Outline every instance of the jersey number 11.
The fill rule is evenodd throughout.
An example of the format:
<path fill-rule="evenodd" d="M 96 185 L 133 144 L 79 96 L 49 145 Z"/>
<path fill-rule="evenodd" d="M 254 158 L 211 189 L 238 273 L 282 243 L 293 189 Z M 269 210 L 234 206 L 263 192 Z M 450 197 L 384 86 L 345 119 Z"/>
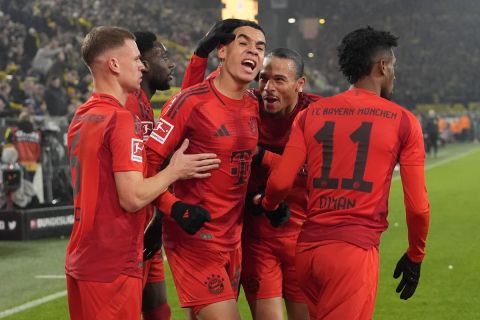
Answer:
<path fill-rule="evenodd" d="M 372 191 L 373 183 L 363 179 L 364 177 L 372 126 L 372 122 L 362 122 L 359 128 L 354 131 L 350 136 L 350 138 L 354 143 L 358 143 L 358 147 L 354 167 L 353 178 L 341 178 L 341 189 L 352 190 L 368 193 Z M 323 157 L 323 161 L 321 171 L 321 176 L 313 178 L 313 187 L 323 189 L 338 189 L 339 185 L 339 178 L 330 178 L 330 174 L 333 155 L 333 139 L 335 122 L 327 121 L 323 127 L 315 134 L 314 138 L 318 143 L 323 145 L 322 151 Z"/>

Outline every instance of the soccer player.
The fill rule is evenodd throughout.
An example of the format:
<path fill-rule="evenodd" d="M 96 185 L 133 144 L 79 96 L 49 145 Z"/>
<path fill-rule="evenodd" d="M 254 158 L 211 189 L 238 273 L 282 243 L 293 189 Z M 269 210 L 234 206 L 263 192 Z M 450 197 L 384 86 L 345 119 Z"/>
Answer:
<path fill-rule="evenodd" d="M 166 104 L 158 123 L 146 143 L 149 160 L 155 166 L 164 161 L 179 143 L 185 138 L 190 139 L 189 152 L 215 152 L 221 160 L 220 168 L 212 172 L 212 176 L 203 180 L 184 180 L 174 184 L 175 196 L 191 203 L 202 205 L 211 212 L 212 218 L 196 235 L 190 236 L 181 232 L 168 216 L 164 216 L 164 246 L 182 307 L 189 308 L 191 314 L 199 319 L 240 319 L 236 302 L 241 270 L 241 231 L 243 223 L 243 205 L 249 179 L 252 156 L 258 141 L 258 102 L 247 91 L 248 85 L 257 75 L 264 57 L 265 45 L 265 37 L 262 28 L 253 22 L 243 21 L 234 31 L 234 40 L 225 45 L 221 44 L 218 48 L 218 56 L 222 63 L 222 69 L 215 79 L 208 80 L 181 92 L 170 99 Z"/>
<path fill-rule="evenodd" d="M 296 241 L 305 217 L 307 202 L 306 179 L 306 170 L 302 169 L 298 173 L 293 190 L 285 201 L 291 209 L 292 215 L 288 222 L 279 228 L 274 228 L 265 216 L 257 216 L 247 207 L 245 211 L 245 222 L 242 243 L 243 258 L 241 283 L 243 287 L 254 319 L 283 319 L 283 311 L 282 298 L 284 298 L 289 319 L 308 319 L 308 311 L 305 300 L 297 281 L 294 261 Z M 285 48 L 279 48 L 270 52 L 265 58 L 259 76 L 259 89 L 248 89 L 258 97 L 260 108 L 259 146 L 274 153 L 282 153 L 290 132 L 291 125 L 296 115 L 320 97 L 302 92 L 305 79 L 303 75 L 304 63 L 300 55 L 295 51 Z M 223 33 L 228 32 L 227 25 L 222 28 L 212 29 L 207 35 L 210 39 L 202 39 L 189 64 L 183 86 L 189 86 L 203 77 L 207 63 L 206 55 L 199 57 L 200 47 L 207 41 L 211 42 L 218 38 L 226 38 Z M 265 188 L 269 172 L 265 167 L 253 165 L 248 191 L 253 194 Z"/>
<path fill-rule="evenodd" d="M 209 173 L 204 171 L 219 166 L 214 154 L 194 155 L 183 155 L 189 144 L 186 140 L 173 156 L 168 167 L 151 178 L 145 178 L 144 151 L 140 120 L 124 107 L 129 93 L 139 88 L 144 68 L 133 34 L 124 29 L 115 27 L 96 27 L 86 36 L 82 45 L 82 57 L 92 73 L 94 80 L 94 90 L 91 98 L 77 109 L 68 131 L 68 143 L 74 195 L 74 226 L 66 254 L 66 268 L 69 309 L 71 319 L 132 319 L 139 318 L 141 310 L 143 243 L 143 233 L 146 217 L 143 208 L 167 189 L 169 185 L 179 178 L 208 177 Z M 208 211 L 197 206 L 192 206 L 174 218 L 187 232 L 197 231 L 209 217 Z"/>
<path fill-rule="evenodd" d="M 422 131 L 419 123 L 411 112 L 388 100 L 393 92 L 395 60 L 393 49 L 397 44 L 397 38 L 389 33 L 367 27 L 352 32 L 344 37 L 338 49 L 340 68 L 352 86 L 348 91 L 332 97 L 320 99 L 298 114 L 294 122 L 291 134 L 280 163 L 276 166 L 268 180 L 265 197 L 260 202 L 267 212 L 276 208 L 279 202 L 287 196 L 299 170 L 307 160 L 308 172 L 307 186 L 309 191 L 307 217 L 298 239 L 296 259 L 297 274 L 300 285 L 307 299 L 311 319 L 372 319 L 378 279 L 378 250 L 381 233 L 387 228 L 388 195 L 394 167 L 399 161 L 404 191 L 409 247 L 396 266 L 393 277 L 403 276 L 397 289 L 402 299 L 409 299 L 416 289 L 420 276 L 420 266 L 425 254 L 425 245 L 429 222 L 429 207 L 424 178 L 424 161 L 425 157 Z"/>
<path fill-rule="evenodd" d="M 129 95 L 128 99 L 125 107 L 140 118 L 144 141 L 148 138 L 154 126 L 154 118 L 153 111 L 150 100 L 157 90 L 168 90 L 170 87 L 170 83 L 175 65 L 168 57 L 167 50 L 163 44 L 159 41 L 154 33 L 148 31 L 134 32 L 137 45 L 141 55 L 141 59 L 145 67 L 143 75 L 140 89 Z M 160 250 L 154 254 L 152 258 L 144 261 L 144 271 L 143 275 L 144 285 L 142 300 L 142 315 L 144 320 L 166 320 L 171 318 L 171 310 L 167 300 L 167 295 L 165 283 L 165 275 L 162 251 Z M 150 223 L 154 215 L 153 204 L 146 207 L 147 215 L 146 222 Z M 146 249 L 150 248 L 148 236 L 143 240 L 146 241 Z M 155 220 L 151 223 L 160 223 Z"/>

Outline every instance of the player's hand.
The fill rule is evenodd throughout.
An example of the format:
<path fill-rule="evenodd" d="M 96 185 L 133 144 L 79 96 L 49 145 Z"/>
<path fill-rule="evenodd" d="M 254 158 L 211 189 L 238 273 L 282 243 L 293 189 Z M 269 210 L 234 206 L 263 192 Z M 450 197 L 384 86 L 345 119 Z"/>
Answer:
<path fill-rule="evenodd" d="M 286 202 L 281 202 L 275 210 L 271 211 L 265 209 L 262 205 L 262 201 L 265 195 L 262 193 L 253 197 L 253 202 L 255 206 L 258 206 L 257 210 L 261 210 L 270 221 L 271 225 L 276 228 L 281 226 L 285 224 L 289 219 L 291 215 L 291 212 L 289 208 L 285 203 Z"/>
<path fill-rule="evenodd" d="M 162 218 L 163 214 L 159 212 L 156 214 L 147 227 L 144 234 L 144 240 L 143 261 L 148 260 L 152 258 L 155 254 L 162 246 Z"/>
<path fill-rule="evenodd" d="M 275 211 L 264 211 L 266 216 L 270 221 L 271 225 L 276 228 L 281 226 L 285 224 L 289 219 L 291 215 L 291 212 L 288 206 L 283 202 L 281 202 Z"/>
<path fill-rule="evenodd" d="M 217 48 L 221 44 L 228 44 L 235 39 L 235 35 L 233 33 L 234 30 L 242 24 L 241 20 L 237 19 L 227 19 L 216 22 L 207 33 L 199 42 L 195 51 L 196 55 L 203 58 L 207 58 L 210 52 Z"/>
<path fill-rule="evenodd" d="M 264 210 L 262 206 L 257 203 L 259 202 L 254 202 L 254 198 L 257 197 L 259 193 L 262 194 L 264 190 L 259 190 L 257 193 L 253 192 L 247 193 L 245 200 L 245 211 L 247 214 L 251 214 L 255 216 L 258 216 L 263 214 Z"/>
<path fill-rule="evenodd" d="M 189 140 L 185 139 L 180 147 L 171 157 L 169 165 L 174 171 L 178 179 L 205 178 L 211 176 L 210 171 L 218 168 L 221 160 L 217 158 L 216 154 L 211 153 L 193 154 L 187 154 L 183 153 L 187 150 L 189 144 Z"/>
<path fill-rule="evenodd" d="M 401 292 L 400 298 L 406 300 L 410 298 L 414 293 L 417 287 L 419 281 L 420 275 L 421 263 L 416 263 L 410 260 L 406 253 L 405 253 L 398 262 L 395 269 L 393 277 L 396 279 L 403 273 L 402 278 L 396 290 L 397 294 Z"/>
<path fill-rule="evenodd" d="M 200 206 L 188 204 L 181 201 L 177 201 L 172 207 L 171 211 L 171 215 L 174 220 L 179 224 L 181 228 L 191 235 L 195 234 L 204 224 L 204 223 L 212 220 L 210 214 L 207 210 Z"/>

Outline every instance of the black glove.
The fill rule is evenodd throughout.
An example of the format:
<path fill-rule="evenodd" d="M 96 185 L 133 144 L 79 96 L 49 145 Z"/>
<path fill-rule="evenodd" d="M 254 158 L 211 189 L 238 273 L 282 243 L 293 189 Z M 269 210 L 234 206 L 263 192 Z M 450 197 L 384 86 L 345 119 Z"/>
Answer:
<path fill-rule="evenodd" d="M 261 164 L 264 156 L 265 154 L 265 150 L 262 146 L 258 145 L 257 148 L 257 152 L 252 158 L 252 164 L 257 165 L 257 166 Z"/>
<path fill-rule="evenodd" d="M 192 235 L 196 233 L 207 221 L 211 221 L 211 217 L 209 212 L 207 210 L 200 206 L 188 204 L 181 201 L 177 201 L 172 207 L 171 211 L 171 215 L 174 220 L 179 224 L 181 228 L 185 230 L 188 234 Z"/>
<path fill-rule="evenodd" d="M 148 260 L 152 258 L 155 254 L 162 246 L 162 221 L 163 213 L 158 212 L 151 221 L 147 227 L 144 234 L 144 242 L 143 261 Z"/>
<path fill-rule="evenodd" d="M 271 225 L 276 228 L 281 226 L 286 223 L 289 219 L 291 215 L 291 212 L 288 206 L 283 202 L 281 202 L 276 210 L 272 211 L 268 211 L 264 210 L 264 212 L 266 216 L 270 221 Z"/>
<path fill-rule="evenodd" d="M 398 262 L 395 269 L 393 277 L 396 279 L 403 273 L 403 276 L 396 290 L 397 294 L 401 292 L 400 298 L 406 300 L 410 298 L 414 293 L 417 287 L 419 281 L 420 275 L 421 263 L 416 263 L 410 260 L 406 253 L 405 253 Z"/>
<path fill-rule="evenodd" d="M 210 52 L 217 48 L 221 44 L 228 44 L 235 39 L 235 35 L 232 33 L 235 29 L 243 24 L 243 21 L 238 19 L 227 19 L 216 22 L 207 33 L 199 42 L 195 51 L 196 55 L 203 58 L 207 58 Z"/>
<path fill-rule="evenodd" d="M 255 204 L 252 199 L 259 194 L 251 196 L 250 202 L 252 203 L 252 208 L 250 208 L 251 212 L 255 215 L 259 215 L 263 212 L 270 221 L 271 225 L 276 228 L 281 226 L 287 222 L 291 216 L 291 212 L 288 206 L 282 201 L 277 208 L 273 211 L 269 211 L 263 208 L 262 203 L 263 199 L 265 195 L 264 192 L 259 193 L 261 196 L 259 200 L 259 204 Z"/>
<path fill-rule="evenodd" d="M 253 192 L 247 193 L 245 201 L 245 209 L 244 209 L 247 214 L 251 214 L 255 216 L 263 215 L 264 211 L 264 210 L 262 206 L 254 203 L 254 197 L 258 195 L 259 194 L 261 194 L 263 199 L 264 190 L 263 188 L 259 188 L 257 192 Z"/>

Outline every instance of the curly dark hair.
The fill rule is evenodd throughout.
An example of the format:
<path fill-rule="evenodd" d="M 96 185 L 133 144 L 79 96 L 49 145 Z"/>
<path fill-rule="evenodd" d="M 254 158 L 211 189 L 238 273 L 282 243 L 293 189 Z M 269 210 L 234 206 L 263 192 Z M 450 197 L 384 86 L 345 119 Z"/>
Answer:
<path fill-rule="evenodd" d="M 373 60 L 379 51 L 390 51 L 393 47 L 397 47 L 397 37 L 386 31 L 382 31 L 374 30 L 372 27 L 368 26 L 365 28 L 358 29 L 346 35 L 337 49 L 340 69 L 347 79 L 350 84 L 354 84 L 363 77 L 369 75 L 374 64 Z"/>

